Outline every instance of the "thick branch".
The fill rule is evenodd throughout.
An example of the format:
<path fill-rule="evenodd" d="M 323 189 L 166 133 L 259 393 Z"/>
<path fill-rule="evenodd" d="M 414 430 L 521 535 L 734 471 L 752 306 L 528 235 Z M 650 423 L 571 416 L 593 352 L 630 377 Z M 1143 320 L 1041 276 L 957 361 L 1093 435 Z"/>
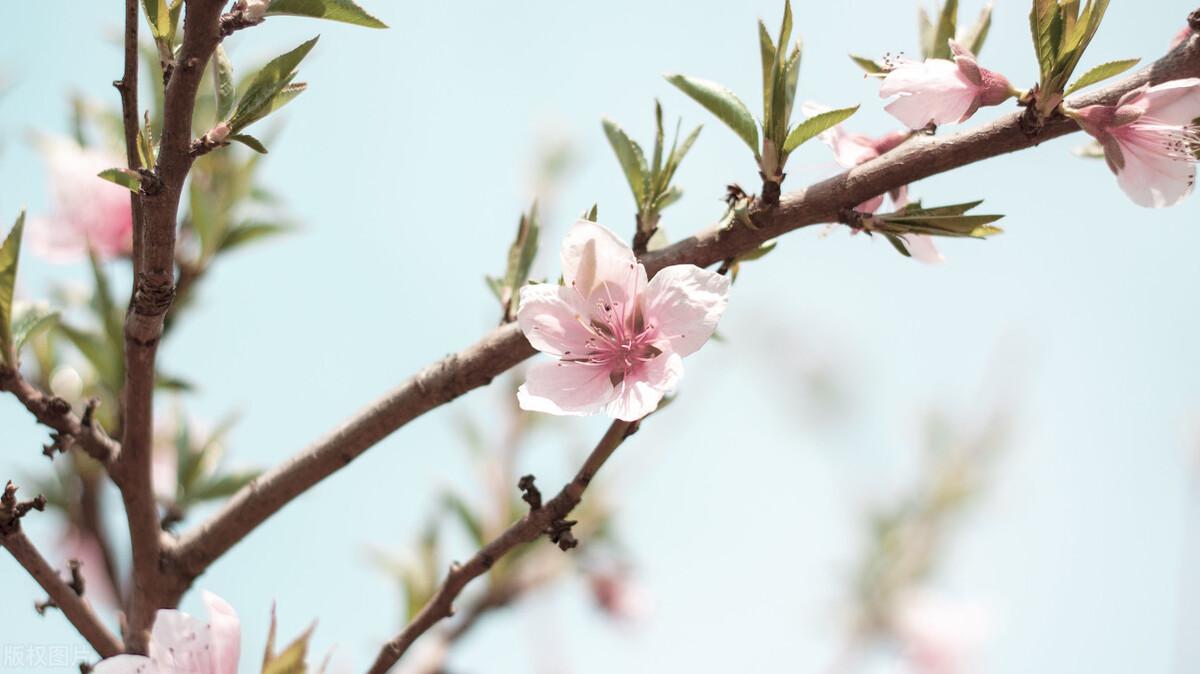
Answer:
<path fill-rule="evenodd" d="M 82 419 L 72 412 L 70 404 L 60 398 L 46 395 L 24 379 L 18 371 L 0 367 L 0 390 L 12 393 L 41 424 L 54 429 L 57 443 L 61 445 L 73 441 L 92 458 L 107 466 L 118 456 L 120 447 L 92 420 L 86 417 Z"/>
<path fill-rule="evenodd" d="M 556 496 L 540 508 L 532 509 L 527 515 L 481 549 L 464 564 L 454 564 L 440 588 L 403 631 L 383 647 L 367 674 L 385 674 L 418 638 L 441 620 L 453 615 L 453 602 L 469 582 L 487 572 L 497 561 L 520 545 L 532 542 L 545 533 L 553 523 L 563 520 L 580 502 L 584 492 L 600 468 L 635 427 L 630 422 L 614 421 L 576 475 Z"/>
<path fill-rule="evenodd" d="M 21 530 L 17 529 L 0 535 L 0 545 L 6 548 L 17 561 L 39 584 L 46 591 L 54 605 L 59 608 L 69 621 L 98 653 L 105 658 L 115 656 L 123 651 L 122 642 L 106 628 L 87 600 L 75 592 L 37 550 Z"/>
<path fill-rule="evenodd" d="M 220 39 L 218 21 L 224 0 L 188 0 L 184 19 L 182 47 L 164 95 L 163 123 L 153 190 L 142 195 L 143 221 L 138 237 L 133 296 L 125 322 L 125 384 L 123 394 L 124 434 L 122 440 L 123 451 L 113 473 L 124 481 L 122 493 L 130 529 L 133 552 L 133 585 L 130 598 L 126 639 L 132 652 L 143 652 L 155 610 L 163 603 L 162 575 L 159 562 L 161 531 L 151 483 L 151 456 L 156 349 L 163 330 L 164 319 L 174 297 L 177 212 L 185 180 L 194 159 L 190 155 L 192 120 L 196 95 L 205 68 Z"/>
<path fill-rule="evenodd" d="M 467 349 L 442 359 L 362 411 L 338 429 L 243 488 L 216 515 L 181 539 L 176 563 L 185 577 L 193 578 L 275 512 L 321 480 L 339 470 L 370 447 L 415 418 L 487 382 L 535 353 L 515 324 L 501 326 Z M 919 137 L 882 156 L 805 189 L 786 194 L 778 207 L 757 207 L 750 213 L 757 230 L 740 226 L 698 234 L 642 258 L 650 275 L 669 265 L 689 263 L 706 266 L 749 252 L 768 240 L 809 225 L 836 221 L 838 211 L 921 179 L 985 159 L 1031 147 L 1077 130 L 1074 123 L 1060 116 L 1049 120 L 1039 134 L 1031 136 L 1021 130 L 1019 110 L 975 129 L 942 137 Z M 1200 75 L 1200 47 L 1196 36 L 1144 70 L 1099 90 L 1071 98 L 1074 107 L 1117 100 L 1121 95 L 1143 84 Z"/>

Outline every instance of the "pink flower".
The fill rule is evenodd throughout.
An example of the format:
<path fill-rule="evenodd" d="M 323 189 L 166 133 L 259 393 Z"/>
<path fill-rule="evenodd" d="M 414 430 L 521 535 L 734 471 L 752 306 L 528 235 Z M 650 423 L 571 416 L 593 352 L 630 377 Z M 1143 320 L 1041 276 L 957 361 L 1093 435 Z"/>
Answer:
<path fill-rule="evenodd" d="M 989 631 L 989 622 L 986 610 L 979 604 L 953 600 L 923 593 L 913 593 L 902 597 L 894 618 L 894 630 L 902 645 L 902 655 L 916 673 L 923 674 L 964 674 L 975 670 L 978 653 Z"/>
<path fill-rule="evenodd" d="M 1094 105 L 1066 112 L 1102 144 L 1107 165 L 1116 175 L 1120 186 L 1135 203 L 1147 207 L 1162 207 L 1176 204 L 1192 191 L 1195 180 L 1196 149 L 1200 141 L 1200 135 L 1193 121 L 1200 117 L 1200 78 L 1187 78 L 1151 86 L 1146 85 L 1126 94 L 1114 105 Z"/>
<path fill-rule="evenodd" d="M 204 591 L 203 598 L 209 614 L 209 622 L 204 623 L 181 611 L 164 609 L 158 611 L 151 635 L 149 657 L 137 655 L 121 655 L 103 660 L 93 669 L 94 674 L 233 674 L 237 672 L 240 649 L 240 622 L 232 607 L 218 596 Z"/>
<path fill-rule="evenodd" d="M 949 42 L 955 60 L 928 59 L 923 62 L 901 61 L 892 68 L 884 78 L 880 91 L 880 98 L 898 97 L 884 109 L 911 128 L 920 129 L 931 123 L 939 125 L 964 122 L 980 107 L 998 105 L 1017 93 L 1007 79 L 998 73 L 980 67 L 972 53 L 953 39 Z"/>
<path fill-rule="evenodd" d="M 833 150 L 836 161 L 844 167 L 851 168 L 877 157 L 895 148 L 912 134 L 905 131 L 895 131 L 876 138 L 848 132 L 839 124 L 819 135 L 819 139 Z M 929 236 L 913 234 L 901 236 L 910 255 L 921 262 L 930 263 L 941 263 L 944 259 Z M 884 202 L 886 196 L 890 195 L 895 209 L 902 209 L 907 202 L 907 186 L 903 186 L 886 195 L 882 194 L 867 200 L 854 208 L 861 213 L 870 214 L 877 212 Z M 827 107 L 807 101 L 803 107 L 805 115 L 810 117 L 825 111 Z"/>
<path fill-rule="evenodd" d="M 655 410 L 664 394 L 672 390 L 683 373 L 682 358 L 701 348 L 712 333 L 727 304 L 729 278 L 689 264 L 665 267 L 648 283 L 646 272 L 630 248 L 606 227 L 580 220 L 569 232 L 560 251 L 564 286 L 541 284 L 522 287 L 517 320 L 534 349 L 553 355 L 559 360 L 535 364 L 528 371 L 526 381 L 517 391 L 521 409 L 561 415 L 582 415 L 603 412 L 617 419 L 634 421 Z"/>
<path fill-rule="evenodd" d="M 99 171 L 124 165 L 124 161 L 93 149 L 82 148 L 73 141 L 60 138 L 47 138 L 40 143 L 47 165 L 50 181 L 50 195 L 53 206 L 51 216 L 31 219 L 30 244 L 38 254 L 52 261 L 63 262 L 76 261 L 85 258 L 89 244 L 102 260 L 130 254 L 132 247 L 132 223 L 129 190 L 98 177 Z"/>
<path fill-rule="evenodd" d="M 587 578 L 593 599 L 602 612 L 611 619 L 622 622 L 632 622 L 645 617 L 649 612 L 648 601 L 643 591 L 635 585 L 627 569 L 619 568 L 605 569 L 590 572 Z"/>

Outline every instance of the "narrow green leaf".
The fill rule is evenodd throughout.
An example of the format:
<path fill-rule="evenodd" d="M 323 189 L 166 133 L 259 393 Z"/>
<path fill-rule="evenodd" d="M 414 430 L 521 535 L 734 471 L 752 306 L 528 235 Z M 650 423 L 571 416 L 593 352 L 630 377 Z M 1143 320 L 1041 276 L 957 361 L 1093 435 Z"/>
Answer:
<path fill-rule="evenodd" d="M 262 472 L 257 470 L 246 470 L 229 473 L 209 479 L 196 486 L 188 492 L 188 502 L 193 503 L 198 503 L 206 501 L 225 498 L 233 494 L 256 478 Z"/>
<path fill-rule="evenodd" d="M 267 154 L 269 150 L 256 138 L 248 134 L 234 134 L 228 137 L 228 140 L 240 143 L 260 154 Z"/>
<path fill-rule="evenodd" d="M 386 24 L 366 11 L 350 0 L 271 0 L 266 16 L 277 15 L 288 15 L 318 18 L 372 28 L 388 28 Z"/>
<path fill-rule="evenodd" d="M 170 33 L 171 26 L 170 7 L 167 0 L 142 0 L 142 6 L 148 20 L 152 36 L 156 41 L 167 37 Z"/>
<path fill-rule="evenodd" d="M 89 247 L 88 252 L 89 263 L 93 276 L 94 289 L 91 306 L 98 318 L 108 342 L 108 347 L 111 352 L 122 352 L 124 343 L 123 316 L 124 312 L 117 307 L 108 279 L 94 250 Z"/>
<path fill-rule="evenodd" d="M 666 166 L 664 170 L 664 177 L 662 183 L 665 186 L 669 185 L 682 161 L 689 151 L 697 139 L 703 127 L 698 125 L 685 139 L 682 144 L 675 145 L 674 144 L 668 157 Z"/>
<path fill-rule="evenodd" d="M 1031 34 L 1043 81 L 1047 79 L 1056 65 L 1058 40 L 1053 30 L 1053 26 L 1056 21 L 1061 22 L 1057 0 L 1033 0 L 1030 17 Z"/>
<path fill-rule="evenodd" d="M 120 391 L 123 384 L 124 375 L 122 357 L 119 353 L 115 353 L 110 349 L 108 340 L 101 334 L 80 330 L 60 321 L 57 327 L 57 332 L 68 340 L 92 366 L 96 371 L 102 383 L 112 391 Z"/>
<path fill-rule="evenodd" d="M 758 131 L 754 120 L 750 112 L 743 102 L 729 90 L 722 86 L 705 80 L 675 74 L 666 76 L 667 80 L 707 109 L 728 126 L 753 150 L 756 159 L 760 159 Z"/>
<path fill-rule="evenodd" d="M 884 232 L 884 235 L 887 241 L 901 254 L 906 257 L 912 257 L 906 245 L 902 238 L 896 235 Z"/>
<path fill-rule="evenodd" d="M 851 116 L 857 111 L 859 106 L 826 111 L 809 118 L 797 125 L 788 135 L 784 145 L 784 151 L 789 153 L 805 142 L 840 123 Z"/>
<path fill-rule="evenodd" d="M 444 504 L 468 532 L 475 547 L 481 547 L 487 544 L 487 539 L 481 519 L 474 514 L 466 503 L 457 494 L 447 493 L 444 497 Z"/>
<path fill-rule="evenodd" d="M 508 301 L 506 309 L 508 318 L 515 316 L 519 301 L 519 290 L 528 280 L 530 271 L 538 249 L 540 232 L 536 203 L 528 213 L 522 215 L 519 221 L 517 234 L 509 249 L 505 276 L 498 294 L 502 302 Z"/>
<path fill-rule="evenodd" d="M 298 91 L 290 95 L 280 103 L 277 99 L 291 83 L 295 76 L 297 67 L 316 43 L 319 38 L 313 38 L 294 49 L 272 60 L 253 77 L 238 103 L 230 120 L 231 129 L 236 132 L 253 122 L 259 120 L 291 99 Z"/>
<path fill-rule="evenodd" d="M 306 659 L 310 639 L 315 628 L 315 624 L 311 625 L 308 629 L 295 639 L 278 654 L 274 652 L 275 645 L 276 621 L 273 608 L 267 646 L 264 652 L 263 666 L 261 670 L 262 674 L 306 674 L 307 670 Z"/>
<path fill-rule="evenodd" d="M 748 252 L 741 255 L 737 258 L 739 262 L 751 261 L 760 259 L 773 251 L 778 246 L 778 239 L 770 239 L 762 244 L 758 247 Z"/>
<path fill-rule="evenodd" d="M 959 34 L 957 40 L 978 57 L 990 30 L 993 6 L 990 1 L 981 11 L 977 21 L 969 28 Z"/>
<path fill-rule="evenodd" d="M 957 27 L 958 0 L 945 0 L 934 37 L 933 58 L 951 59 L 951 53 L 948 41 L 956 36 Z"/>
<path fill-rule="evenodd" d="M 932 21 L 923 6 L 918 6 L 918 31 L 922 57 L 924 59 L 932 58 L 935 50 L 936 29 Z"/>
<path fill-rule="evenodd" d="M 662 110 L 660 102 L 656 98 L 655 103 L 655 117 L 656 129 L 654 150 L 651 164 L 649 166 L 649 182 L 653 183 L 650 188 L 656 191 L 661 188 L 657 182 L 662 174 L 664 142 L 664 137 L 662 116 Z"/>
<path fill-rule="evenodd" d="M 648 171 L 644 155 L 639 145 L 634 141 L 612 120 L 606 117 L 601 121 L 606 136 L 616 156 L 637 203 L 640 208 L 646 198 L 645 189 L 646 176 Z"/>
<path fill-rule="evenodd" d="M 227 252 L 233 249 L 261 239 L 291 232 L 294 228 L 290 225 L 283 223 L 251 221 L 247 221 L 229 229 L 225 234 L 219 244 L 217 250 L 221 252 Z"/>
<path fill-rule="evenodd" d="M 125 168 L 112 168 L 99 172 L 98 177 L 126 188 L 135 193 L 139 192 L 141 185 L 141 176 L 135 171 Z"/>
<path fill-rule="evenodd" d="M 222 45 L 218 44 L 213 56 L 212 67 L 214 82 L 214 91 L 216 103 L 216 119 L 218 123 L 227 120 L 233 109 L 236 98 L 236 89 L 232 64 Z"/>
<path fill-rule="evenodd" d="M 21 211 L 11 230 L 0 248 L 0 360 L 10 366 L 15 367 L 17 362 L 16 357 L 13 326 L 13 313 L 14 291 L 19 261 L 21 241 L 25 219 L 25 212 Z"/>
<path fill-rule="evenodd" d="M 880 63 L 872 59 L 866 57 L 850 54 L 849 57 L 861 68 L 869 75 L 879 74 L 885 72 L 884 66 Z"/>
<path fill-rule="evenodd" d="M 598 204 L 593 204 L 588 211 L 586 211 L 582 214 L 581 218 L 588 221 L 593 222 L 597 222 L 598 216 Z"/>
<path fill-rule="evenodd" d="M 45 329 L 53 325 L 60 315 L 57 311 L 50 309 L 48 305 L 41 303 L 19 303 L 14 305 L 12 321 L 13 352 L 18 355 L 22 347 L 27 341 Z"/>
<path fill-rule="evenodd" d="M 1065 90 L 1064 95 L 1069 95 L 1081 89 L 1117 75 L 1128 70 L 1138 63 L 1140 59 L 1135 58 L 1108 62 L 1092 68 L 1085 73 Z"/>
<path fill-rule="evenodd" d="M 911 217 L 887 217 L 886 224 L 900 227 L 903 231 L 936 236 L 952 236 L 981 238 L 1002 232 L 1000 228 L 987 226 L 1003 217 L 1003 215 L 927 215 Z"/>
<path fill-rule="evenodd" d="M 772 71 L 775 61 L 776 47 L 762 19 L 758 21 L 762 78 L 763 119 L 767 118 L 771 107 Z"/>

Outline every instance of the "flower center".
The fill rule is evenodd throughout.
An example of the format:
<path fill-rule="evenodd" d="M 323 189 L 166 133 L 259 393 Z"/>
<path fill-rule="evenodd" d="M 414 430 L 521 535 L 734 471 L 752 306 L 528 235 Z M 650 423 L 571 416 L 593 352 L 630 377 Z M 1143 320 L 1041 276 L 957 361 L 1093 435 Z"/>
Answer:
<path fill-rule="evenodd" d="M 645 323 L 641 309 L 636 301 L 628 302 L 613 298 L 610 290 L 607 286 L 593 295 L 600 297 L 592 302 L 592 309 L 590 317 L 578 317 L 591 336 L 586 341 L 586 354 L 568 354 L 564 360 L 598 365 L 608 370 L 610 382 L 615 386 L 637 373 L 646 363 L 662 353 L 654 344 L 657 337 L 655 325 Z"/>

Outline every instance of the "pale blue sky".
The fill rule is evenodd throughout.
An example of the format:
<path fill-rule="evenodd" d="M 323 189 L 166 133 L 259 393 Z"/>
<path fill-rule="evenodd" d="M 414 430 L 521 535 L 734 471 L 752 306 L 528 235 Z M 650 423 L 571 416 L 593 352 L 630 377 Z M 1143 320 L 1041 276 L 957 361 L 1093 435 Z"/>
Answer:
<path fill-rule="evenodd" d="M 938 408 L 977 422 L 1004 390 L 1016 411 L 1013 441 L 989 496 L 974 513 L 935 579 L 941 589 L 993 605 L 997 623 L 982 662 L 984 672 L 1195 672 L 1200 659 L 1177 669 L 1179 605 L 1198 598 L 1181 596 L 1189 509 L 1200 429 L 1197 199 L 1162 212 L 1140 209 L 1126 199 L 1102 163 L 1074 157 L 1078 136 L 920 182 L 913 194 L 945 204 L 985 197 L 987 210 L 1008 214 L 1000 238 L 945 243 L 946 264 L 932 268 L 898 257 L 885 242 L 812 229 L 787 236 L 773 255 L 745 269 L 721 329 L 728 340 L 689 359 L 681 398 L 617 455 L 611 468 L 622 475 L 620 523 L 657 610 L 637 632 L 617 631 L 584 607 L 577 587 L 485 624 L 454 657 L 463 671 L 538 672 L 540 634 L 549 633 L 574 672 L 821 671 L 838 645 L 838 617 L 865 505 L 910 477 L 925 415 Z M 602 222 L 628 234 L 634 208 L 598 125 L 609 114 L 642 140 L 652 131 L 652 99 L 706 129 L 677 177 L 687 196 L 663 220 L 670 234 L 681 237 L 717 219 L 726 182 L 755 186 L 755 169 L 739 140 L 659 77 L 677 70 L 725 83 L 757 106 L 758 58 L 754 19 L 779 20 L 779 1 L 438 3 L 373 0 L 367 5 L 394 28 L 381 32 L 284 17 L 228 40 L 235 68 L 323 35 L 301 72 L 311 89 L 285 112 L 289 124 L 265 163 L 264 179 L 285 197 L 303 233 L 232 257 L 217 270 L 194 312 L 161 354 L 164 363 L 203 386 L 190 409 L 207 420 L 242 411 L 231 447 L 236 462 L 265 465 L 278 462 L 426 363 L 470 343 L 494 324 L 496 310 L 480 276 L 498 271 L 518 214 L 527 204 L 535 149 L 547 138 L 566 138 L 579 153 L 578 167 L 559 194 L 541 270 L 556 274 L 553 245 L 574 214 L 598 201 Z M 246 672 L 262 650 L 270 601 L 278 600 L 284 634 L 318 619 L 317 651 L 334 646 L 360 670 L 399 625 L 394 588 L 364 561 L 368 543 L 397 549 L 412 539 L 438 488 L 470 479 L 452 424 L 468 410 L 485 417 L 497 392 L 485 390 L 419 420 L 295 503 L 236 548 L 198 582 L 230 600 L 243 617 Z M 12 87 L 0 100 L 0 221 L 46 205 L 43 170 L 24 138 L 28 129 L 67 130 L 66 93 L 77 89 L 112 104 L 120 54 L 114 45 L 120 3 L 45 1 L 8 6 L 9 38 L 0 43 L 0 70 Z M 871 133 L 893 128 L 870 83 L 843 54 L 915 51 L 914 6 L 906 0 L 799 1 L 795 22 L 806 43 L 799 96 L 837 106 L 864 103 L 850 126 Z M 1084 64 L 1163 53 L 1193 3 L 1115 0 Z M 11 560 L 0 560 L 1 632 L 4 643 L 76 643 L 60 615 L 38 619 L 29 606 L 40 593 Z M 1027 87 L 1037 71 L 1027 36 L 1027 2 L 1000 0 L 982 63 Z M 11 400 L 0 399 L 0 479 L 48 469 L 38 449 L 44 435 Z M 835 371 L 850 396 L 842 417 L 822 419 L 793 369 L 813 364 Z M 833 171 L 827 150 L 814 142 L 792 156 L 786 189 Z M 547 486 L 567 477 L 566 448 L 545 443 L 527 461 Z M 23 292 L 35 296 L 54 278 L 82 273 L 32 261 L 23 267 Z M 600 420 L 569 420 L 584 443 L 601 429 Z M 33 517 L 32 537 L 48 543 L 53 530 Z M 982 2 L 964 0 L 964 16 L 974 16 Z M 985 109 L 969 125 L 999 113 Z"/>

